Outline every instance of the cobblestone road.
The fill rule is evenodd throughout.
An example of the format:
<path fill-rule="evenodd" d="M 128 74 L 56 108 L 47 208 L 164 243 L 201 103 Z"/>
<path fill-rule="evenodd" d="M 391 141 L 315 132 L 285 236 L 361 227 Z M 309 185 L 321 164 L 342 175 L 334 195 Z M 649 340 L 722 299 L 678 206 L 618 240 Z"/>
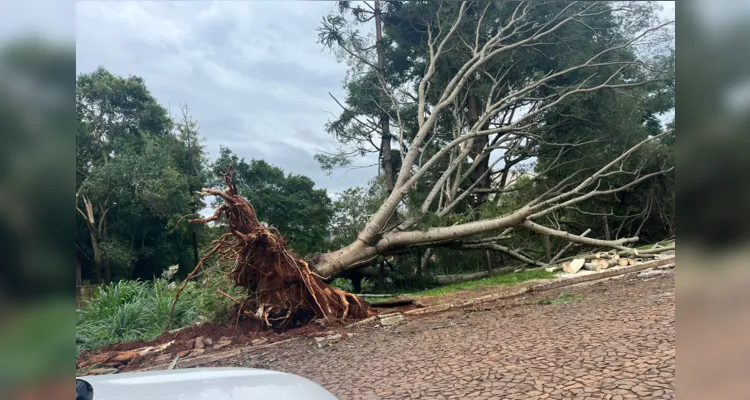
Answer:
<path fill-rule="evenodd" d="M 674 399 L 675 347 L 674 272 L 670 271 L 662 274 L 642 276 L 630 275 L 617 279 L 544 292 L 502 302 L 411 319 L 401 326 L 386 328 L 360 328 L 354 331 L 355 335 L 332 346 L 320 349 L 309 339 L 293 342 L 260 357 L 227 361 L 220 364 L 269 368 L 297 374 L 319 383 L 342 400 L 379 399 Z M 540 300 L 557 296 L 564 293 L 573 301 L 560 304 L 539 304 Z"/>

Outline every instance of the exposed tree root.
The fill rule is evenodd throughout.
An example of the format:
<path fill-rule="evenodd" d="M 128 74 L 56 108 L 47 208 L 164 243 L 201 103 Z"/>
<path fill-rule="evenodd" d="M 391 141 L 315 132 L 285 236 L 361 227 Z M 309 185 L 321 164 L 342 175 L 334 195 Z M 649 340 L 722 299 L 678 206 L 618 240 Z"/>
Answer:
<path fill-rule="evenodd" d="M 238 318 L 258 319 L 269 327 L 282 329 L 303 325 L 314 319 L 329 321 L 333 319 L 361 319 L 375 314 L 364 302 L 354 295 L 329 286 L 317 275 L 312 272 L 307 262 L 295 256 L 277 230 L 267 228 L 259 222 L 252 206 L 243 198 L 239 196 L 233 178 L 232 166 L 223 176 L 227 186 L 227 190 L 205 189 L 200 194 L 221 197 L 224 201 L 210 218 L 189 220 L 190 223 L 206 223 L 226 218 L 228 232 L 215 242 L 213 248 L 200 262 L 188 277 L 175 298 L 175 304 L 184 285 L 203 267 L 208 258 L 215 255 L 234 264 L 230 276 L 236 285 L 247 288 L 247 297 L 235 300 L 237 304 Z"/>

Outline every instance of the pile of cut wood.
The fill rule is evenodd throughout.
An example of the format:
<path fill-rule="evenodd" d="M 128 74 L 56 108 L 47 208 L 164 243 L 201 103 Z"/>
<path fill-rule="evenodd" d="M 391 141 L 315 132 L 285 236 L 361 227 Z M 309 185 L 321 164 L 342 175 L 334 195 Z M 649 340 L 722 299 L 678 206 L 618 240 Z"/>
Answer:
<path fill-rule="evenodd" d="M 551 272 L 560 269 L 569 274 L 575 274 L 582 269 L 585 270 L 598 272 L 602 270 L 617 266 L 630 266 L 645 261 L 639 258 L 625 257 L 618 254 L 614 251 L 609 252 L 601 252 L 588 256 L 574 259 L 568 262 L 564 262 L 559 266 L 546 269 Z M 634 250 L 633 256 L 638 256 L 637 250 Z"/>

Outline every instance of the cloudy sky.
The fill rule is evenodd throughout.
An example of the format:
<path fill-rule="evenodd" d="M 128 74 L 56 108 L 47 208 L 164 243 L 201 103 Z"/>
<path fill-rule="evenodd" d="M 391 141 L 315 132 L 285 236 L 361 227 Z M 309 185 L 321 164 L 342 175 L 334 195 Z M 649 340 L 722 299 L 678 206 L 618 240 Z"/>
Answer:
<path fill-rule="evenodd" d="M 339 113 L 338 107 L 327 93 L 343 98 L 342 82 L 347 68 L 316 43 L 317 28 L 322 17 L 334 9 L 335 3 L 329 2 L 79 2 L 76 6 L 76 47 L 78 72 L 89 72 L 101 65 L 116 74 L 141 76 L 160 103 L 170 108 L 173 115 L 178 115 L 180 103 L 189 104 L 194 119 L 198 121 L 207 151 L 214 157 L 222 145 L 228 147 L 246 159 L 261 158 L 289 172 L 307 175 L 319 185 L 333 192 L 364 183 L 376 172 L 370 169 L 335 172 L 329 177 L 322 172 L 313 157 L 317 150 L 333 150 L 336 144 L 323 130 L 331 112 Z"/>
<path fill-rule="evenodd" d="M 331 192 L 366 183 L 376 172 L 374 167 L 362 169 L 337 171 L 326 177 L 312 156 L 319 150 L 332 151 L 336 145 L 323 129 L 332 112 L 338 114 L 339 108 L 327 93 L 343 99 L 342 81 L 347 68 L 316 43 L 316 30 L 323 16 L 334 10 L 335 3 L 302 1 L 145 2 L 87 1 L 76 3 L 76 47 L 78 72 L 90 72 L 101 65 L 113 73 L 124 76 L 135 75 L 143 77 L 153 95 L 176 116 L 181 104 L 188 104 L 204 138 L 206 149 L 211 157 L 217 154 L 220 146 L 229 147 L 242 157 L 263 159 L 289 172 L 306 175 Z M 666 2 L 666 14 L 674 15 L 674 2 Z"/>

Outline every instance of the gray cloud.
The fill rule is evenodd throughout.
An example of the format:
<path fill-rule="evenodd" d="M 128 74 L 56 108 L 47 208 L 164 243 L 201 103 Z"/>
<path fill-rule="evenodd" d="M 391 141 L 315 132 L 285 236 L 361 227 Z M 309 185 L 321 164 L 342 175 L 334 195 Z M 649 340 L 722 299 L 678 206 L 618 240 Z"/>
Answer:
<path fill-rule="evenodd" d="M 263 159 L 291 173 L 306 175 L 331 192 L 366 183 L 376 172 L 374 168 L 335 172 L 330 178 L 321 171 L 313 157 L 317 150 L 333 151 L 337 144 L 324 132 L 324 125 L 330 116 L 326 111 L 338 113 L 338 107 L 327 93 L 343 98 L 342 82 L 347 68 L 316 43 L 318 26 L 322 17 L 334 9 L 335 4 L 326 2 L 80 2 L 76 4 L 77 72 L 90 72 L 100 65 L 117 74 L 142 76 L 157 99 L 177 116 L 179 104 L 189 104 L 194 119 L 198 121 L 210 156 L 215 158 L 221 145 L 231 148 L 241 157 Z"/>

